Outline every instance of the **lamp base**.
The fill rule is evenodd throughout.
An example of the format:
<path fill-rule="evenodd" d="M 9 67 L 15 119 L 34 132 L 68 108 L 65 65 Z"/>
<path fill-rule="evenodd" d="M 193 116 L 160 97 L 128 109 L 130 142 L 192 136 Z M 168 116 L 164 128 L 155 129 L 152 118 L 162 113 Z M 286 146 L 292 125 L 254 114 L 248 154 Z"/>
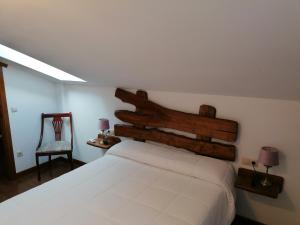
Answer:
<path fill-rule="evenodd" d="M 108 140 L 107 139 L 108 135 L 106 135 L 110 132 L 108 131 L 109 132 L 105 132 L 105 130 L 101 130 L 100 135 L 99 133 L 98 138 L 101 138 L 100 142 L 100 144 L 108 145 L 106 144 L 108 144 Z M 101 134 L 101 137 L 100 136 Z"/>
<path fill-rule="evenodd" d="M 107 138 L 100 140 L 100 144 L 105 145 L 109 144 L 107 143 L 109 142 L 105 139 Z"/>
<path fill-rule="evenodd" d="M 261 181 L 261 185 L 264 187 L 268 187 L 272 186 L 272 184 L 269 180 L 268 178 L 267 180 L 267 176 L 265 179 Z"/>
<path fill-rule="evenodd" d="M 105 136 L 100 140 L 100 144 L 102 144 L 107 145 L 108 143 L 107 137 Z"/>

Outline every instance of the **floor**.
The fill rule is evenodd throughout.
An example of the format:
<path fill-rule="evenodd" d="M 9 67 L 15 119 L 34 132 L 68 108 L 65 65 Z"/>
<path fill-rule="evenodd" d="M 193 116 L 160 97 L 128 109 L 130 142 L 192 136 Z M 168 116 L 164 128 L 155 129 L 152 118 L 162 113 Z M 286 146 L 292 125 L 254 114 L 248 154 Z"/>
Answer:
<path fill-rule="evenodd" d="M 14 196 L 44 183 L 52 179 L 57 177 L 70 171 L 70 166 L 68 162 L 62 159 L 57 159 L 52 161 L 52 168 L 50 171 L 49 165 L 45 164 L 41 166 L 41 181 L 37 181 L 37 173 L 35 169 L 30 170 L 18 176 L 15 180 L 11 181 L 0 177 L 0 203 Z M 263 224 L 255 222 L 239 216 L 238 215 L 232 225 L 263 225 Z M 75 161 L 73 166 L 76 168 L 80 167 L 82 164 Z"/>
<path fill-rule="evenodd" d="M 241 216 L 239 216 L 237 215 L 234 221 L 231 225 L 267 225 L 265 224 L 264 224 L 250 220 Z"/>
<path fill-rule="evenodd" d="M 14 196 L 44 183 L 65 173 L 70 171 L 70 164 L 66 161 L 59 158 L 52 161 L 52 167 L 51 171 L 47 164 L 43 164 L 41 167 L 41 181 L 37 181 L 37 173 L 35 169 L 30 170 L 17 176 L 16 180 L 9 180 L 0 177 L 0 203 Z M 77 168 L 83 164 L 81 164 L 75 161 L 74 164 L 74 168 Z"/>

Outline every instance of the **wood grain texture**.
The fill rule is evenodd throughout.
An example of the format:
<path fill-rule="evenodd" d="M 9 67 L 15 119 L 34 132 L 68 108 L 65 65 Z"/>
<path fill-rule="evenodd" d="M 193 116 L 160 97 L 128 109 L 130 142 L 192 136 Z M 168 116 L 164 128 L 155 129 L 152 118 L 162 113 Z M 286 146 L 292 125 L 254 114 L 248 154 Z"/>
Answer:
<path fill-rule="evenodd" d="M 104 144 L 100 142 L 104 139 L 104 135 L 100 134 L 98 134 L 98 137 L 93 141 L 87 141 L 87 144 L 98 148 L 107 149 L 111 148 L 111 147 L 120 142 L 121 142 L 120 138 L 114 136 L 110 136 L 106 137 L 107 144 Z"/>
<path fill-rule="evenodd" d="M 132 126 L 124 125 L 115 125 L 115 135 L 120 136 L 129 137 L 138 140 L 149 140 L 180 148 L 186 149 L 195 153 L 216 158 L 234 161 L 236 149 L 234 145 L 225 144 L 211 141 L 212 138 L 232 142 L 237 139 L 238 123 L 234 121 L 230 120 L 216 118 L 216 110 L 214 107 L 207 105 L 203 105 L 200 107 L 199 114 L 186 113 L 170 109 L 157 104 L 149 100 L 146 92 L 139 90 L 135 94 L 125 90 L 118 88 L 115 93 L 115 96 L 124 102 L 135 105 L 137 111 L 119 110 L 115 111 L 115 116 L 124 122 L 132 124 Z M 193 138 L 164 131 L 158 128 L 167 128 L 182 132 L 186 132 L 192 134 L 196 134 L 196 138 Z"/>
<path fill-rule="evenodd" d="M 235 183 L 235 187 L 238 188 L 251 192 L 269 197 L 273 198 L 277 198 L 278 194 L 282 192 L 284 182 L 284 178 L 279 176 L 269 174 L 268 176 L 272 184 L 272 186 L 268 187 L 263 187 L 260 183 L 265 177 L 265 173 L 259 172 L 257 171 L 255 175 L 254 172 L 255 171 L 244 168 L 239 168 L 238 172 L 238 176 Z"/>
<path fill-rule="evenodd" d="M 13 151 L 11 134 L 10 127 L 8 112 L 6 97 L 5 85 L 4 80 L 2 66 L 6 67 L 8 65 L 1 63 L 0 68 L 0 132 L 2 136 L 1 141 L 0 139 L 1 143 L 0 155 L 1 159 L 0 162 L 4 165 L 0 165 L 4 171 L 5 176 L 6 176 L 10 179 L 14 178 L 16 174 L 15 164 Z"/>
<path fill-rule="evenodd" d="M 70 171 L 69 165 L 66 159 L 62 158 L 57 158 L 52 161 L 51 168 L 48 162 L 41 165 L 41 171 L 43 175 L 41 181 L 36 180 L 36 174 L 37 168 L 33 167 L 17 174 L 15 180 L 9 180 L 3 177 L 0 177 L 0 203 L 8 199 L 42 184 L 62 175 Z M 74 167 L 77 168 L 86 163 L 74 160 Z"/>
<path fill-rule="evenodd" d="M 136 93 L 136 95 L 145 100 L 148 100 L 148 95 L 146 91 L 141 90 L 137 90 Z M 136 107 L 136 111 L 134 111 L 138 114 L 144 115 L 143 114 L 143 110 L 138 107 Z M 144 125 L 135 124 L 133 125 L 139 128 L 146 128 L 146 126 Z M 142 142 L 143 142 L 147 141 L 145 139 L 141 139 L 135 138 L 134 140 Z"/>
<path fill-rule="evenodd" d="M 144 139 L 151 141 L 157 142 L 176 147 L 186 149 L 195 153 L 216 158 L 228 160 L 233 161 L 235 160 L 235 145 L 228 145 L 215 142 L 207 142 L 176 134 L 159 130 L 154 128 L 148 129 L 143 129 L 132 126 L 124 125 L 115 125 L 114 129 L 115 135 L 133 138 Z"/>
<path fill-rule="evenodd" d="M 201 105 L 199 109 L 199 115 L 203 117 L 214 118 L 216 118 L 216 108 L 212 106 L 208 105 Z M 202 135 L 197 135 L 197 139 L 204 141 L 212 142 L 211 141 L 212 137 L 200 136 Z"/>
<path fill-rule="evenodd" d="M 115 96 L 122 100 L 124 102 L 129 103 L 135 105 L 138 109 L 143 111 L 143 114 L 135 112 L 124 110 L 120 110 L 115 112 L 115 116 L 119 119 L 125 122 L 141 126 L 143 125 L 146 126 L 160 128 L 168 128 L 203 136 L 209 137 L 231 142 L 235 141 L 237 138 L 238 125 L 236 121 L 222 119 L 210 118 L 203 117 L 196 114 L 182 112 L 166 108 L 127 91 L 118 88 L 116 91 Z"/>

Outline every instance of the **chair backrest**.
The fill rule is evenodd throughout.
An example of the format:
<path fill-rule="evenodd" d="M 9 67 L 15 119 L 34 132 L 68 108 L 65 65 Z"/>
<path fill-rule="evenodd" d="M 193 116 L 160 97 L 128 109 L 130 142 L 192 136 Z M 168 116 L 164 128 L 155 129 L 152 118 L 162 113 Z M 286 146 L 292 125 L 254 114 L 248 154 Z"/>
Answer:
<path fill-rule="evenodd" d="M 55 137 L 55 141 L 61 141 L 62 133 L 63 122 L 63 118 L 69 118 L 70 122 L 70 126 L 71 142 L 71 147 L 73 150 L 73 130 L 72 117 L 72 113 L 70 112 L 68 113 L 54 113 L 48 114 L 42 113 L 41 118 L 41 131 L 40 140 L 37 148 L 39 148 L 41 146 L 43 138 L 44 130 L 44 123 L 45 119 L 50 118 L 52 118 L 52 123 L 54 131 Z"/>
<path fill-rule="evenodd" d="M 57 141 L 61 141 L 61 135 L 63 123 L 63 119 L 59 116 L 54 116 L 52 121 L 53 129 L 54 127 L 55 136 L 55 140 Z"/>

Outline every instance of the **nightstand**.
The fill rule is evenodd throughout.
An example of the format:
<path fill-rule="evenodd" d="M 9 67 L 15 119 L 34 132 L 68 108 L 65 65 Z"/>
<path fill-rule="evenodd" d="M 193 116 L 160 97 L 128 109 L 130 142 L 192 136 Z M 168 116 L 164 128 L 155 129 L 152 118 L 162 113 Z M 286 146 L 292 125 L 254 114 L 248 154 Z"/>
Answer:
<path fill-rule="evenodd" d="M 238 176 L 236 181 L 235 183 L 235 187 L 241 189 L 258 194 L 273 198 L 277 198 L 279 193 L 281 193 L 283 188 L 284 179 L 280 176 L 272 175 L 269 174 L 269 178 L 272 183 L 272 186 L 268 187 L 263 187 L 260 183 L 260 181 L 264 178 L 265 174 L 265 173 L 260 172 L 256 172 L 256 175 L 255 182 L 253 182 L 254 175 L 254 171 L 252 170 L 247 169 L 243 168 L 239 168 L 238 172 Z"/>
<path fill-rule="evenodd" d="M 92 146 L 104 149 L 108 149 L 110 148 L 116 144 L 122 141 L 121 140 L 121 139 L 117 137 L 113 136 L 107 136 L 106 141 L 107 139 L 107 144 L 101 144 L 101 139 L 102 141 L 104 136 L 101 133 L 100 135 L 99 133 L 98 138 L 94 139 L 94 141 L 88 141 L 87 144 Z"/>

